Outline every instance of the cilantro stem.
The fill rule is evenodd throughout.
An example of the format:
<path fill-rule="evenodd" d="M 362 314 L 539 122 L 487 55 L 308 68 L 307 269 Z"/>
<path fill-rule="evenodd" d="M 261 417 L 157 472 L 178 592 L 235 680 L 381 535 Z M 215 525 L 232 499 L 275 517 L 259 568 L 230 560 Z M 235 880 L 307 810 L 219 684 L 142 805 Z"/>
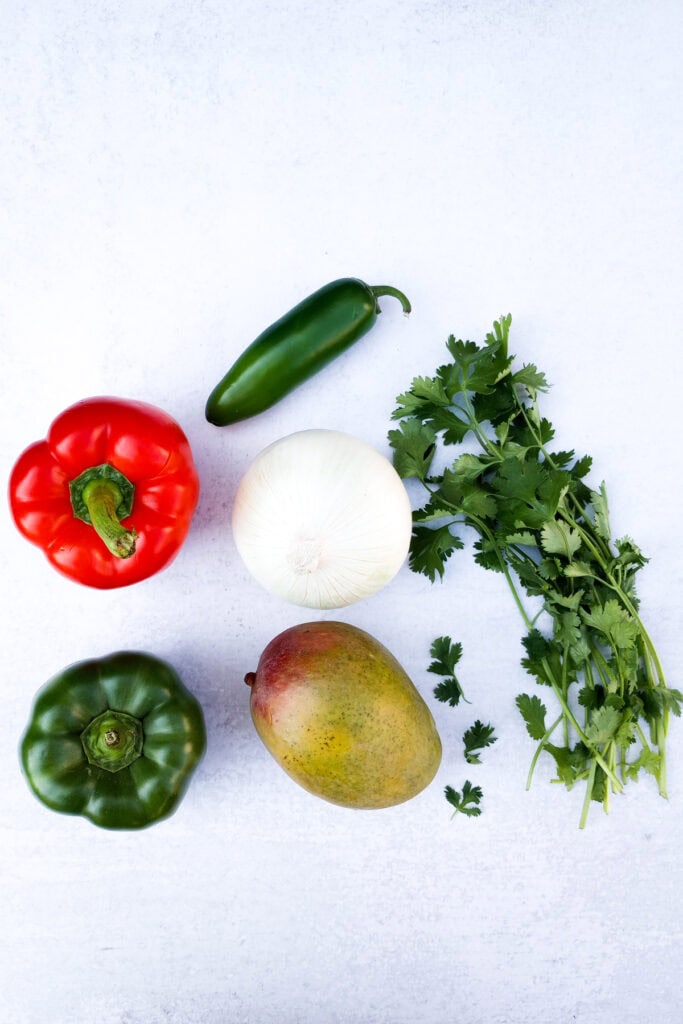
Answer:
<path fill-rule="evenodd" d="M 491 442 L 483 430 L 482 431 L 470 398 L 466 389 L 461 389 L 460 392 L 464 401 L 465 411 L 467 411 L 470 428 L 479 442 L 483 450 L 497 461 L 501 462 L 501 455 L 497 445 Z"/>
<path fill-rule="evenodd" d="M 563 653 L 562 664 L 562 691 L 566 701 L 568 697 L 568 672 L 569 662 L 567 645 L 565 644 Z M 564 744 L 567 748 L 569 745 L 569 722 L 565 716 L 563 723 Z"/>
<path fill-rule="evenodd" d="M 658 721 L 655 728 L 656 740 L 660 759 L 659 770 L 657 774 L 658 789 L 661 796 L 668 799 L 667 792 L 667 779 L 666 746 L 665 742 L 666 732 L 666 724 L 662 721 Z"/>
<path fill-rule="evenodd" d="M 531 788 L 532 780 L 538 760 L 552 734 L 559 724 L 563 721 L 564 715 L 561 713 L 549 728 L 547 729 L 539 743 L 532 759 L 527 778 L 526 787 L 527 791 Z"/>
<path fill-rule="evenodd" d="M 616 771 L 616 753 L 614 741 L 611 740 L 604 746 L 608 748 L 608 761 L 613 771 Z M 605 813 L 609 813 L 611 788 L 608 782 L 605 783 L 604 791 L 603 806 Z M 603 748 L 603 755 L 605 752 L 605 748 Z M 623 788 L 621 785 L 619 789 Z"/>
<path fill-rule="evenodd" d="M 649 743 L 639 722 L 636 722 L 635 725 L 636 732 L 644 750 L 650 753 L 651 748 Z"/>
<path fill-rule="evenodd" d="M 591 653 L 594 664 L 600 678 L 601 683 L 606 691 L 608 690 L 611 679 L 611 675 L 608 663 L 597 645 L 593 644 L 591 647 Z"/>
<path fill-rule="evenodd" d="M 500 566 L 519 612 L 527 628 L 531 629 L 533 624 L 527 612 L 512 578 L 509 567 L 504 555 L 496 541 L 494 536 L 484 521 L 474 515 L 470 514 L 468 518 L 471 520 L 480 534 L 488 539 L 498 558 Z"/>
<path fill-rule="evenodd" d="M 585 828 L 590 810 L 597 767 L 597 762 L 592 760 L 587 782 L 579 825 L 581 829 Z"/>

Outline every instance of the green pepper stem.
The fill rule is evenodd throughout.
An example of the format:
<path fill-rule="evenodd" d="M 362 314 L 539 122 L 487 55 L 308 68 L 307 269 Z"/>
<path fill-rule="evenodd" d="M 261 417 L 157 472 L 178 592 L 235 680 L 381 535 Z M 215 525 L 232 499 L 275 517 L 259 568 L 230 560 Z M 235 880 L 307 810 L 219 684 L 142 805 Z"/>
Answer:
<path fill-rule="evenodd" d="M 141 720 L 126 713 L 109 709 L 93 719 L 81 734 L 81 741 L 85 755 L 89 763 L 112 773 L 118 772 L 132 764 L 142 753 L 144 738 Z"/>
<path fill-rule="evenodd" d="M 370 289 L 376 299 L 385 295 L 392 296 L 400 301 L 404 314 L 407 315 L 411 312 L 411 304 L 407 297 L 399 290 L 391 286 L 381 285 L 379 286 L 371 286 Z M 379 305 L 377 305 L 377 312 L 381 311 Z"/>
<path fill-rule="evenodd" d="M 110 552 L 117 557 L 128 558 L 134 554 L 136 547 L 137 531 L 133 528 L 127 529 L 120 523 L 117 512 L 122 500 L 122 493 L 115 481 L 108 479 L 92 479 L 83 489 L 82 496 L 90 517 L 91 524 Z"/>

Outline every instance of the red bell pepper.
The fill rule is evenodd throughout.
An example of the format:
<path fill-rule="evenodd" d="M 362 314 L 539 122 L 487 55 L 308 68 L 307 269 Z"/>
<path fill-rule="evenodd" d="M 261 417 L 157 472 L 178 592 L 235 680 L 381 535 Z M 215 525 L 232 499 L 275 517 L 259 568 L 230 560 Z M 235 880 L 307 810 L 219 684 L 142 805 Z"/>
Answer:
<path fill-rule="evenodd" d="M 40 547 L 56 569 L 81 584 L 103 589 L 129 585 L 155 574 L 174 558 L 187 535 L 199 495 L 199 482 L 188 440 L 176 421 L 163 411 L 144 403 L 100 396 L 76 403 L 55 419 L 45 440 L 34 443 L 20 456 L 11 473 L 9 488 L 10 507 L 17 527 L 28 540 Z"/>

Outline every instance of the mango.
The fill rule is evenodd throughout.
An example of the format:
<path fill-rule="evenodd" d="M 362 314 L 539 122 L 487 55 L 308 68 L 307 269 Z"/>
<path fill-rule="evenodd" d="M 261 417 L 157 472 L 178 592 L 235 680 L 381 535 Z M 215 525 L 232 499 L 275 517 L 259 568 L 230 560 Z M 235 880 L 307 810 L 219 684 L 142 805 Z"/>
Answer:
<path fill-rule="evenodd" d="M 275 760 L 294 781 L 311 793 L 330 802 L 352 808 L 374 809 L 393 806 L 413 798 L 433 780 L 441 760 L 441 743 L 432 715 L 410 678 L 392 654 L 371 635 L 352 625 L 334 621 L 317 621 L 294 626 L 275 637 L 264 649 L 255 671 L 244 676 L 251 689 L 250 710 L 257 733 Z"/>

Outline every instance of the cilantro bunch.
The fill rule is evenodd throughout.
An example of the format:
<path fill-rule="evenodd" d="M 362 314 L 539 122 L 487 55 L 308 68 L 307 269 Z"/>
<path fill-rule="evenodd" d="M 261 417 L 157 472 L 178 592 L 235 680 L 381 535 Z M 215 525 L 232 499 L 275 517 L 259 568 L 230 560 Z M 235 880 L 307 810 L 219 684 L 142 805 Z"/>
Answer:
<path fill-rule="evenodd" d="M 538 758 L 544 753 L 553 759 L 558 781 L 569 787 L 585 782 L 585 797 L 579 826 L 585 827 L 592 799 L 609 809 L 611 795 L 645 771 L 656 778 L 660 795 L 666 796 L 666 734 L 670 714 L 680 715 L 683 694 L 667 687 L 659 657 L 640 617 L 634 579 L 647 560 L 631 538 L 612 539 L 605 484 L 593 489 L 586 481 L 592 458 L 551 448 L 555 430 L 539 411 L 538 396 L 549 389 L 545 377 L 532 363 L 517 368 L 508 347 L 511 316 L 497 320 L 482 346 L 450 337 L 445 345 L 451 358 L 430 377 L 415 377 L 409 390 L 398 397 L 392 418 L 401 422 L 389 434 L 396 469 L 403 478 L 417 478 L 428 492 L 425 504 L 415 512 L 409 566 L 432 580 L 443 577 L 449 557 L 464 546 L 463 528 L 475 531 L 474 558 L 483 568 L 500 573 L 505 579 L 526 628 L 522 666 L 547 693 L 553 712 L 538 695 L 520 694 L 516 702 L 531 738 L 537 742 L 527 781 L 529 787 Z M 446 456 L 449 446 L 467 446 L 440 474 L 430 472 L 437 454 Z"/>

